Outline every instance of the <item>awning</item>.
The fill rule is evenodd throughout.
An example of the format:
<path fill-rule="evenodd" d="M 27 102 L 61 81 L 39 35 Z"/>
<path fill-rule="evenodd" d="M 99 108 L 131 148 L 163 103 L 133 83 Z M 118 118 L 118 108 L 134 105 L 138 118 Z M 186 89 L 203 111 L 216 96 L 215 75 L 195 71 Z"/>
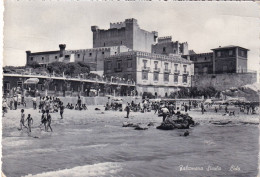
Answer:
<path fill-rule="evenodd" d="M 27 79 L 24 83 L 25 84 L 36 84 L 40 81 L 39 80 L 38 78 L 31 78 Z"/>

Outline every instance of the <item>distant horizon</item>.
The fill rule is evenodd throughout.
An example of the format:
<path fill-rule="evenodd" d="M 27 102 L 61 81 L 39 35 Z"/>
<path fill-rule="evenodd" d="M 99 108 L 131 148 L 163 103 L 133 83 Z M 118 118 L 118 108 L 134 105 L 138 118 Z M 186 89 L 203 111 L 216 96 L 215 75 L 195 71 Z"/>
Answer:
<path fill-rule="evenodd" d="M 4 19 L 5 23 L 4 30 L 4 59 L 3 66 L 24 66 L 26 62 L 26 55 L 25 51 L 30 50 L 32 53 L 48 51 L 59 50 L 59 44 L 66 44 L 66 50 L 92 49 L 92 37 L 91 26 L 97 26 L 101 29 L 109 29 L 109 23 L 122 22 L 126 19 L 131 18 L 137 19 L 140 28 L 149 31 L 158 31 L 158 37 L 171 36 L 173 41 L 187 42 L 189 46 L 189 50 L 193 50 L 197 53 L 208 53 L 213 51 L 211 49 L 223 46 L 234 45 L 249 49 L 248 58 L 248 69 L 259 71 L 259 12 L 259 8 L 256 2 L 198 2 L 127 2 L 92 2 L 80 1 L 76 2 L 62 1 L 55 2 L 35 1 L 17 1 L 11 0 L 4 2 L 5 6 Z"/>

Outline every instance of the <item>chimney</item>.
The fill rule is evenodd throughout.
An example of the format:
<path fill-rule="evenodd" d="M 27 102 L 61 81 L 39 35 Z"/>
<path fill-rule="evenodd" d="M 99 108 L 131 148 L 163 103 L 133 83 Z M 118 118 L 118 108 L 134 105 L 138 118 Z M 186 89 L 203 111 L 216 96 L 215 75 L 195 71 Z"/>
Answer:
<path fill-rule="evenodd" d="M 64 56 L 64 52 L 66 47 L 66 44 L 59 44 L 60 52 L 60 57 L 63 57 Z"/>

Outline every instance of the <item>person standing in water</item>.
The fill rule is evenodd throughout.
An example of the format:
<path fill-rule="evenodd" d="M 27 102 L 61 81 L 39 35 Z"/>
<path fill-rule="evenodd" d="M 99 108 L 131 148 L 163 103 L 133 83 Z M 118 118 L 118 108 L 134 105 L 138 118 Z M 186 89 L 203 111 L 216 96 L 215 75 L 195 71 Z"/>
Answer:
<path fill-rule="evenodd" d="M 49 110 L 46 111 L 47 115 L 47 132 L 49 127 L 50 128 L 52 132 L 51 121 L 51 115 L 49 114 Z"/>
<path fill-rule="evenodd" d="M 28 114 L 28 116 L 26 120 L 28 124 L 28 131 L 31 132 L 31 125 L 33 124 L 33 120 L 30 114 Z"/>

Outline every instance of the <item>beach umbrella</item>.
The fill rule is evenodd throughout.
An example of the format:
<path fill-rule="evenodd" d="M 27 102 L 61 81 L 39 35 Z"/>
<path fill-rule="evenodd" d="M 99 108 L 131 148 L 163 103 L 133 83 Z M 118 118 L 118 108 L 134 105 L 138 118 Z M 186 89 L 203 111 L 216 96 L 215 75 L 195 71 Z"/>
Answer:
<path fill-rule="evenodd" d="M 25 84 L 38 84 L 39 80 L 38 78 L 31 78 L 27 79 L 24 83 Z"/>

